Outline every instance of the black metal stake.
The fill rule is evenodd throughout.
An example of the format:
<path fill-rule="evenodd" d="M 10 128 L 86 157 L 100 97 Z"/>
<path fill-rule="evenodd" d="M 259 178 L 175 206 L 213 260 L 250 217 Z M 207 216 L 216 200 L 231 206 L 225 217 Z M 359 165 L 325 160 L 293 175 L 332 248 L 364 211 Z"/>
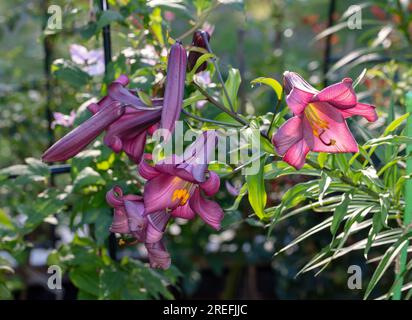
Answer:
<path fill-rule="evenodd" d="M 112 58 L 111 42 L 110 25 L 108 24 L 108 25 L 104 26 L 102 31 L 103 35 L 104 60 L 105 64 L 105 74 L 107 75 L 108 70 L 107 67 L 110 62 L 111 62 Z M 109 257 L 110 255 L 111 259 L 116 260 L 117 243 L 115 235 L 112 233 L 110 233 L 108 247 L 109 253 Z M 108 10 L 109 6 L 107 0 L 100 0 L 100 8 L 103 12 Z"/>
<path fill-rule="evenodd" d="M 324 82 L 323 84 L 325 88 L 328 84 L 327 74 L 329 70 L 329 66 L 331 58 L 331 52 L 332 46 L 331 42 L 332 38 L 332 34 L 330 34 L 326 37 L 326 41 L 324 53 L 323 74 L 324 78 Z M 329 28 L 333 26 L 334 20 L 334 14 L 336 6 L 336 1 L 334 0 L 330 0 L 329 4 L 328 15 L 328 23 L 327 28 Z"/>

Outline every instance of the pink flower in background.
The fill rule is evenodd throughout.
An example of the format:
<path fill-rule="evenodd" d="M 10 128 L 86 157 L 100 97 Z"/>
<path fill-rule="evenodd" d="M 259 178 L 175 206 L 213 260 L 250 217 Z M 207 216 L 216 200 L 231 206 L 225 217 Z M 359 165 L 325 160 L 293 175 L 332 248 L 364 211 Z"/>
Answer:
<path fill-rule="evenodd" d="M 105 144 L 116 152 L 124 151 L 135 163 L 140 162 L 143 153 L 146 140 L 146 133 L 152 126 L 160 121 L 161 111 L 162 99 L 152 99 L 153 107 L 148 107 L 135 95 L 135 91 L 124 88 L 129 82 L 128 76 L 122 75 L 108 87 L 108 95 L 103 98 L 97 103 L 93 103 L 88 106 L 88 110 L 94 115 L 63 137 L 50 147 L 43 155 L 43 160 L 48 162 L 63 161 L 68 159 L 74 156 L 84 149 L 89 144 L 101 133 L 106 130 L 106 135 L 104 139 Z"/>
<path fill-rule="evenodd" d="M 142 197 L 135 195 L 123 195 L 123 191 L 119 186 L 115 186 L 106 194 L 106 200 L 109 205 L 114 208 L 114 215 L 112 224 L 110 228 L 111 232 L 131 235 L 139 242 L 144 243 L 148 252 L 149 263 L 152 268 L 160 268 L 165 269 L 169 268 L 171 261 L 170 255 L 163 243 L 162 239 L 165 229 L 170 218 L 170 214 L 163 210 L 146 215 Z"/>
<path fill-rule="evenodd" d="M 359 103 L 352 86 L 352 79 L 346 78 L 340 82 L 327 87 L 320 91 L 314 88 L 296 73 L 285 71 L 284 76 L 284 85 L 287 96 L 286 101 L 294 116 L 283 124 L 273 136 L 272 141 L 278 153 L 282 156 L 284 161 L 298 169 L 304 165 L 306 156 L 309 151 L 333 153 L 344 152 L 358 152 L 358 146 L 347 125 L 345 119 L 355 115 L 360 115 L 372 122 L 378 120 L 374 105 Z"/>
<path fill-rule="evenodd" d="M 219 204 L 213 201 L 206 199 L 205 196 L 213 196 L 218 192 L 220 185 L 220 179 L 217 174 L 207 169 L 209 156 L 215 148 L 216 136 L 214 132 L 206 132 L 190 146 L 186 150 L 184 156 L 179 156 L 173 155 L 171 158 L 160 161 L 153 166 L 150 165 L 143 160 L 139 166 L 139 172 L 141 176 L 148 180 L 145 185 L 144 192 L 144 201 L 145 209 L 148 214 L 165 210 L 175 217 L 186 219 L 193 219 L 196 213 L 208 224 L 215 229 L 219 231 L 221 221 L 223 218 L 223 211 Z"/>
<path fill-rule="evenodd" d="M 92 50 L 89 51 L 86 47 L 76 44 L 72 44 L 69 49 L 70 51 L 71 59 L 77 64 L 81 66 L 82 70 L 92 76 L 101 75 L 103 74 L 105 69 L 104 60 L 104 54 L 102 49 Z"/>
<path fill-rule="evenodd" d="M 203 30 L 206 32 L 211 36 L 213 35 L 215 28 L 215 26 L 206 21 L 203 25 L 202 27 L 202 31 Z"/>
<path fill-rule="evenodd" d="M 165 11 L 164 14 L 165 21 L 166 20 L 170 22 L 174 20 L 175 18 L 175 14 L 173 12 L 169 11 Z"/>
<path fill-rule="evenodd" d="M 239 183 L 233 184 L 228 180 L 226 180 L 225 183 L 226 190 L 233 196 L 238 196 L 240 192 L 241 186 L 241 185 L 237 184 Z"/>
<path fill-rule="evenodd" d="M 69 127 L 73 126 L 73 125 L 76 115 L 75 111 L 71 111 L 69 115 L 66 115 L 62 113 L 58 112 L 53 112 L 53 115 L 54 119 L 51 124 L 51 128 L 54 129 L 56 126 L 57 125 L 65 127 Z"/>
<path fill-rule="evenodd" d="M 210 72 L 208 71 L 203 71 L 196 74 L 194 76 L 195 82 L 203 87 L 206 87 L 211 84 L 211 79 Z"/>

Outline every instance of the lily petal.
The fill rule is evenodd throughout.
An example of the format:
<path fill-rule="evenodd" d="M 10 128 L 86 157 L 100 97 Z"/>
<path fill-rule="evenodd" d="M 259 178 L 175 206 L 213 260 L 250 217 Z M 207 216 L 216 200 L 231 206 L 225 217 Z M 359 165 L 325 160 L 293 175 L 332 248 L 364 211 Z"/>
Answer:
<path fill-rule="evenodd" d="M 163 233 L 170 218 L 170 214 L 169 214 L 164 211 L 160 211 L 148 215 L 147 217 L 149 222 L 147 226 L 146 235 L 146 243 L 155 243 L 161 240 Z"/>
<path fill-rule="evenodd" d="M 122 116 L 125 110 L 123 106 L 119 103 L 114 103 L 113 105 L 109 105 L 104 108 L 59 140 L 53 145 L 43 154 L 42 159 L 47 162 L 64 161 L 74 156 L 82 150 L 98 136 L 103 131 L 111 124 Z"/>
<path fill-rule="evenodd" d="M 286 101 L 288 106 L 292 111 L 295 115 L 300 115 L 308 104 L 312 100 L 313 96 L 313 93 L 307 92 L 302 90 L 297 87 L 294 87 L 286 98 Z"/>
<path fill-rule="evenodd" d="M 220 179 L 218 175 L 213 171 L 209 171 L 209 178 L 204 182 L 200 184 L 201 189 L 205 192 L 206 195 L 211 196 L 215 195 L 219 190 L 220 186 Z"/>
<path fill-rule="evenodd" d="M 171 259 L 170 255 L 167 250 L 162 241 L 160 241 L 156 243 L 148 243 L 146 244 L 146 248 L 148 252 L 148 255 L 151 269 L 152 268 L 156 268 L 167 269 L 170 267 L 171 263 Z"/>
<path fill-rule="evenodd" d="M 344 118 L 339 109 L 332 107 L 327 103 L 318 103 L 320 102 L 311 104 L 317 109 L 316 113 L 319 118 L 327 123 L 328 123 L 328 128 L 321 133 L 318 137 L 314 135 L 314 142 L 313 151 L 318 152 L 338 153 L 341 152 L 358 152 L 358 146 L 348 127 Z"/>
<path fill-rule="evenodd" d="M 308 145 L 305 140 L 306 139 L 301 139 L 290 147 L 283 157 L 283 160 L 289 164 L 297 169 L 298 169 L 302 168 L 305 163 L 306 156 L 309 151 L 310 150 Z"/>
<path fill-rule="evenodd" d="M 349 78 L 345 78 L 339 83 L 334 84 L 327 87 L 322 90 L 314 96 L 312 101 L 314 102 L 318 101 L 323 102 L 327 102 L 335 107 L 340 109 L 344 109 L 351 108 L 355 106 L 357 102 L 357 98 L 352 85 L 353 80 Z"/>
<path fill-rule="evenodd" d="M 275 147 L 278 154 L 282 156 L 296 143 L 303 138 L 302 123 L 302 116 L 294 116 L 285 122 L 272 137 L 272 142 Z"/>
<path fill-rule="evenodd" d="M 213 201 L 205 199 L 201 196 L 199 189 L 196 189 L 193 195 L 190 199 L 190 206 L 193 211 L 200 215 L 201 218 L 214 229 L 219 230 L 221 226 L 221 222 L 223 218 L 224 214 L 222 209 L 219 204 Z"/>
<path fill-rule="evenodd" d="M 128 216 L 128 221 L 129 227 L 131 232 L 143 232 L 143 231 L 146 226 L 147 222 L 144 216 L 144 206 L 143 202 L 141 202 L 125 200 L 124 203 L 125 208 Z"/>
<path fill-rule="evenodd" d="M 357 103 L 355 107 L 342 110 L 339 110 L 345 119 L 346 118 L 353 117 L 351 116 L 358 115 L 362 116 L 365 118 L 370 122 L 375 122 L 378 118 L 378 116 L 374 106 L 372 105 L 361 103 Z"/>
<path fill-rule="evenodd" d="M 161 174 L 156 177 L 146 182 L 144 189 L 144 200 L 146 212 L 148 214 L 158 211 L 165 210 L 166 208 L 171 209 L 175 209 L 180 203 L 181 199 L 175 198 L 173 196 L 175 191 L 179 189 L 184 189 L 185 185 L 185 181 L 177 177 L 165 174 Z"/>
<path fill-rule="evenodd" d="M 144 178 L 148 180 L 152 179 L 159 175 L 160 174 L 155 168 L 151 166 L 143 159 L 142 160 L 139 165 L 138 170 L 139 174 Z"/>
<path fill-rule="evenodd" d="M 171 212 L 171 215 L 174 217 L 190 220 L 194 218 L 195 214 L 195 213 L 191 208 L 188 202 L 183 206 L 179 206 Z"/>

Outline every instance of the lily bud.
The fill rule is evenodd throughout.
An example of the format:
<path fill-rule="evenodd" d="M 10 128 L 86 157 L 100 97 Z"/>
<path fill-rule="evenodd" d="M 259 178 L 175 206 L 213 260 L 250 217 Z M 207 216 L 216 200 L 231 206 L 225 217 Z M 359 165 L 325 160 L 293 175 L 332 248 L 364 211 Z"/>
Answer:
<path fill-rule="evenodd" d="M 205 42 L 205 38 L 206 36 L 208 43 L 210 40 L 210 34 L 207 32 L 202 30 L 198 30 L 193 34 L 192 45 L 193 46 L 205 49 L 207 50 L 207 45 Z M 194 67 L 197 61 L 202 55 L 202 53 L 195 51 L 190 51 L 188 58 L 188 71 L 191 71 Z M 203 71 L 207 68 L 207 62 L 203 62 L 196 71 L 196 73 Z"/>
<path fill-rule="evenodd" d="M 170 134 L 174 131 L 175 123 L 179 118 L 181 111 L 183 100 L 187 60 L 186 51 L 180 41 L 175 42 L 172 46 L 169 54 L 166 81 L 166 83 L 161 120 L 161 128 L 167 130 Z"/>

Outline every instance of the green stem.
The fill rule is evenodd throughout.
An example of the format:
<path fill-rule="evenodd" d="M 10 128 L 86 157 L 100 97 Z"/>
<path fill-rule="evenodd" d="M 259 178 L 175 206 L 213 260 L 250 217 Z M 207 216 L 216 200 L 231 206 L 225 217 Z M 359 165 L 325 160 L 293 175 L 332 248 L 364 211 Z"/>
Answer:
<path fill-rule="evenodd" d="M 223 91 L 228 102 L 230 107 L 230 109 L 233 113 L 235 111 L 231 100 L 228 93 L 218 64 L 215 57 L 211 58 L 211 59 L 217 73 L 220 84 L 221 83 L 223 90 Z M 209 53 L 214 54 L 211 48 L 207 37 L 206 34 L 202 33 L 202 37 L 204 42 L 205 42 L 206 47 L 209 52 Z"/>
<path fill-rule="evenodd" d="M 400 254 L 398 260 L 398 270 L 396 270 L 396 285 L 393 292 L 393 300 L 401 300 L 401 291 L 403 283 L 407 260 L 407 253 L 408 243 L 403 249 Z M 412 180 L 408 179 L 405 184 L 405 209 L 403 219 L 403 226 L 406 228 L 410 227 L 412 220 Z M 412 92 L 409 92 L 406 96 L 406 112 L 412 112 Z M 412 137 L 412 118 L 408 117 L 407 121 L 406 134 L 407 136 Z M 406 174 L 412 174 L 412 158 L 409 157 L 407 160 L 407 165 Z M 412 151 L 412 144 L 407 144 L 406 154 L 410 154 Z"/>
<path fill-rule="evenodd" d="M 197 120 L 202 122 L 206 122 L 220 125 L 227 126 L 240 127 L 244 127 L 241 125 L 231 123 L 214 120 L 201 117 L 194 114 L 184 109 L 182 109 L 182 113 L 183 113 L 189 117 Z"/>

